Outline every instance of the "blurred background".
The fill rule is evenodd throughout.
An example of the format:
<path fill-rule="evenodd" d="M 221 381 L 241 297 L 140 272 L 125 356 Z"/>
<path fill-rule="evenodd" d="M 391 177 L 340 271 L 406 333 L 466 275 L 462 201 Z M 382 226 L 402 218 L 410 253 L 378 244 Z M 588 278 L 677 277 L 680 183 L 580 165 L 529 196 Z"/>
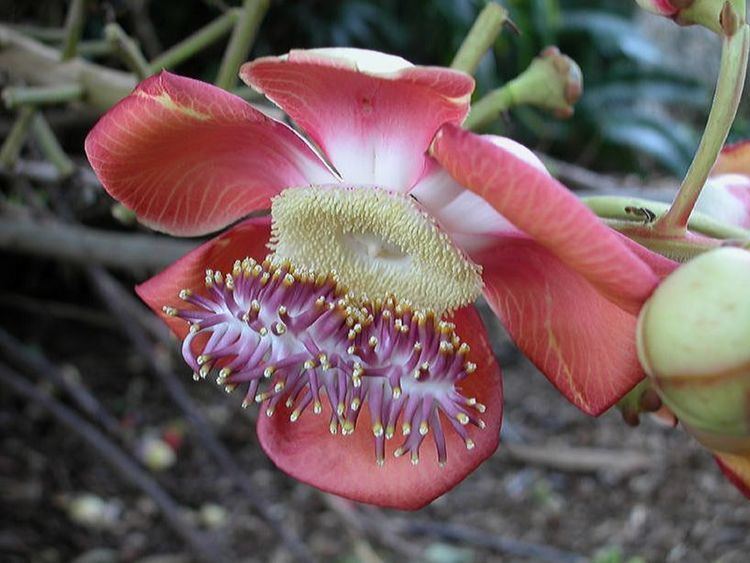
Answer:
<path fill-rule="evenodd" d="M 491 315 L 485 315 L 505 377 L 506 412 L 500 451 L 454 490 L 414 515 L 360 506 L 319 493 L 284 476 L 263 455 L 253 434 L 254 413 L 239 409 L 239 399 L 193 381 L 177 354 L 179 346 L 133 298 L 132 287 L 198 243 L 152 235 L 103 192 L 83 157 L 82 140 L 107 105 L 70 101 L 46 105 L 26 118 L 7 91 L 50 81 L 58 66 L 34 68 L 35 58 L 17 55 L 62 46 L 68 1 L 13 2 L 0 0 L 0 82 L 6 106 L 0 110 L 0 140 L 4 145 L 25 118 L 30 134 L 0 166 L 0 380 L 0 561 L 104 563 L 123 561 L 178 562 L 200 557 L 231 561 L 428 561 L 438 563 L 497 561 L 746 561 L 750 506 L 720 475 L 709 455 L 681 433 L 647 420 L 631 430 L 616 412 L 591 420 L 567 404 L 515 350 Z M 719 40 L 700 29 L 680 29 L 670 22 L 639 11 L 634 2 L 618 0 L 504 0 L 518 33 L 505 29 L 477 70 L 477 99 L 520 73 L 545 46 L 556 45 L 582 67 L 585 90 L 572 118 L 563 121 L 535 108 L 514 108 L 487 129 L 517 139 L 540 153 L 561 180 L 586 195 L 621 190 L 669 197 L 688 166 L 708 111 L 719 59 Z M 419 64 L 448 65 L 484 2 L 468 0 L 271 1 L 248 58 L 319 46 L 355 46 L 393 53 Z M 214 20 L 224 21 L 240 3 L 229 0 L 88 0 L 79 54 L 89 62 L 121 71 L 120 78 L 134 80 L 104 37 L 107 24 L 117 23 L 150 62 Z M 172 70 L 212 82 L 220 67 L 230 26 L 222 37 Z M 730 139 L 750 135 L 749 106 L 744 102 Z M 245 89 L 238 92 L 270 112 L 274 109 Z"/>

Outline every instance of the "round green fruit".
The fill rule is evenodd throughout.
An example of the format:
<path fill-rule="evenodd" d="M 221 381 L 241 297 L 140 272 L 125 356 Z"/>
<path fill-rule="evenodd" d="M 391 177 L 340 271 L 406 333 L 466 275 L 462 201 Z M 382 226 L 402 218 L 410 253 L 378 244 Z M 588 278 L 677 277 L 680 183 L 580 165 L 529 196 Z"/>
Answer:
<path fill-rule="evenodd" d="M 726 247 L 705 253 L 678 268 L 664 280 L 641 310 L 637 332 L 638 354 L 644 370 L 653 380 L 655 388 L 665 403 L 696 438 L 712 450 L 731 453 L 750 453 L 750 251 Z"/>

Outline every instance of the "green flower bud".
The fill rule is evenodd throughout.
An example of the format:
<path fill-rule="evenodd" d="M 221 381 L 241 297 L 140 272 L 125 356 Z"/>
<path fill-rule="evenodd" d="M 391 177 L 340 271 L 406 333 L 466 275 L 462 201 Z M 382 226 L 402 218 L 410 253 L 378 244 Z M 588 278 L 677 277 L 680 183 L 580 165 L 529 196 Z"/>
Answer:
<path fill-rule="evenodd" d="M 715 451 L 733 453 L 750 453 L 750 252 L 739 248 L 720 248 L 701 255 L 677 269 L 660 285 L 640 312 L 637 333 L 637 342 L 640 361 L 663 401 L 677 416 L 686 428 L 705 446 Z"/>

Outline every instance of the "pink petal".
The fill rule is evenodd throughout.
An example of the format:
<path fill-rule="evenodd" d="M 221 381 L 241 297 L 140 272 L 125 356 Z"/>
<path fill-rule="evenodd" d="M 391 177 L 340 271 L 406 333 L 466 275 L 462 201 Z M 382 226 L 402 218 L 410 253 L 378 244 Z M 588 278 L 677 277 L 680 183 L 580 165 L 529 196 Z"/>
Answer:
<path fill-rule="evenodd" d="M 502 392 L 500 372 L 491 351 L 485 330 L 475 309 L 471 305 L 456 313 L 457 334 L 471 346 L 472 361 L 478 365 L 477 371 L 468 378 L 462 388 L 466 396 L 474 396 L 488 408 L 482 417 L 487 425 L 485 429 L 470 428 L 469 433 L 477 445 L 469 452 L 460 438 L 443 418 L 448 452 L 447 465 L 440 469 L 434 448 L 426 440 L 420 453 L 420 463 L 414 467 L 406 456 L 394 459 L 393 452 L 402 442 L 399 435 L 386 442 L 386 460 L 383 467 L 376 466 L 369 412 L 362 412 L 355 432 L 351 436 L 330 435 L 326 421 L 330 418 L 329 406 L 318 416 L 307 409 L 295 423 L 289 421 L 289 409 L 280 407 L 272 417 L 261 416 L 258 422 L 258 434 L 262 447 L 278 467 L 293 477 L 325 491 L 358 501 L 386 507 L 414 510 L 422 507 L 454 487 L 495 451 L 498 445 L 502 411 Z"/>
<path fill-rule="evenodd" d="M 240 98 L 213 86 L 194 80 L 163 72 L 142 82 L 133 93 L 120 102 L 103 117 L 87 137 L 85 147 L 88 158 L 106 190 L 115 198 L 134 211 L 144 223 L 169 233 L 186 236 L 203 234 L 223 227 L 253 211 L 270 207 L 270 198 L 286 187 L 333 181 L 334 177 L 310 147 L 291 129 L 265 116 Z"/>
<path fill-rule="evenodd" d="M 287 112 L 324 152 L 345 181 L 403 191 L 411 187 L 421 175 L 426 163 L 425 153 L 437 129 L 444 123 L 460 123 L 467 114 L 474 83 L 470 76 L 444 68 L 416 67 L 399 58 L 357 49 L 323 49 L 311 51 L 291 51 L 288 56 L 263 58 L 244 65 L 240 74 L 244 81 L 265 94 Z"/>
<path fill-rule="evenodd" d="M 747 229 L 750 229 L 750 176 L 736 173 L 728 173 L 710 177 L 705 185 L 696 205 L 696 210 L 706 214 L 726 224 Z"/>
<path fill-rule="evenodd" d="M 171 265 L 162 272 L 136 287 L 137 294 L 170 328 L 180 338 L 184 338 L 188 330 L 188 325 L 184 320 L 165 315 L 162 310 L 165 305 L 183 309 L 186 305 L 177 297 L 181 289 L 190 289 L 198 293 L 204 288 L 205 269 L 219 270 L 225 273 L 231 272 L 234 260 L 250 257 L 261 262 L 269 252 L 267 245 L 270 235 L 270 217 L 266 216 L 245 220 L 224 233 L 201 245 Z"/>
<path fill-rule="evenodd" d="M 621 238 L 606 226 L 568 190 L 547 174 L 487 140 L 452 125 L 444 125 L 437 134 L 431 149 L 432 154 L 457 181 L 483 198 L 505 218 L 551 252 L 570 268 L 579 273 L 609 299 L 634 314 L 659 281 L 656 274 L 622 242 Z"/>
<path fill-rule="evenodd" d="M 729 174 L 741 174 L 750 176 L 750 141 L 743 141 L 737 143 L 725 146 L 720 155 L 712 170 L 712 175 Z"/>
<path fill-rule="evenodd" d="M 720 454 L 716 453 L 715 458 L 721 470 L 726 476 L 744 495 L 750 499 L 750 454 L 746 455 Z"/>
<path fill-rule="evenodd" d="M 635 341 L 636 316 L 626 312 L 604 297 L 590 282 L 543 247 L 524 235 L 504 237 L 496 241 L 496 245 L 475 258 L 483 267 L 484 295 L 493 310 L 501 320 L 522 352 L 536 365 L 562 394 L 583 411 L 596 415 L 605 411 L 644 377 L 637 356 Z"/>
<path fill-rule="evenodd" d="M 435 218 L 443 229 L 449 233 L 454 243 L 470 255 L 492 245 L 496 236 L 503 233 L 517 232 L 516 228 L 483 199 L 454 180 L 434 159 L 430 159 L 429 165 L 423 176 L 409 192 L 431 216 Z M 532 151 L 511 139 L 493 135 L 483 135 L 483 138 L 498 146 L 507 150 L 527 163 L 546 173 L 544 165 Z"/>

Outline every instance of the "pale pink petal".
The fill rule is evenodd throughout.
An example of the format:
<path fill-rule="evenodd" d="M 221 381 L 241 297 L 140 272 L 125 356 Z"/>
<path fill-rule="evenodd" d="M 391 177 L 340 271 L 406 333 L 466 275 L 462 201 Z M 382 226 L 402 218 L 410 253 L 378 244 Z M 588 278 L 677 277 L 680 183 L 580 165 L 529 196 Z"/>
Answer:
<path fill-rule="evenodd" d="M 501 233 L 517 232 L 516 228 L 483 199 L 454 180 L 434 159 L 430 159 L 429 165 L 425 173 L 409 193 L 416 199 L 429 214 L 437 220 L 441 227 L 450 234 L 453 242 L 470 255 L 494 244 L 494 238 Z M 529 164 L 546 173 L 546 168 L 534 153 L 519 143 L 509 138 L 492 135 L 481 136 L 496 145 L 507 150 Z"/>
<path fill-rule="evenodd" d="M 288 56 L 263 58 L 244 65 L 241 70 L 243 80 L 278 104 L 311 138 L 323 151 L 346 182 L 365 185 L 376 185 L 396 191 L 407 191 L 422 174 L 427 162 L 425 153 L 437 129 L 444 123 L 460 123 L 467 114 L 474 83 L 471 76 L 445 68 L 415 67 L 400 58 L 356 49 L 320 49 L 311 51 L 291 51 Z"/>
<path fill-rule="evenodd" d="M 750 230 L 750 176 L 734 173 L 729 173 L 713 176 L 709 179 L 703 189 L 696 205 L 696 210 L 706 214 L 723 223 Z"/>
<path fill-rule="evenodd" d="M 623 310 L 601 294 L 595 286 L 549 251 L 525 235 L 500 237 L 494 246 L 473 258 L 483 267 L 484 295 L 520 349 L 544 374 L 557 389 L 576 406 L 590 414 L 597 415 L 608 409 L 644 377 L 637 355 L 635 341 L 636 316 Z"/>
<path fill-rule="evenodd" d="M 552 253 L 571 269 L 577 272 L 609 299 L 632 313 L 636 313 L 659 281 L 652 269 L 624 244 L 620 237 L 602 223 L 599 218 L 569 191 L 550 176 L 483 138 L 452 125 L 445 125 L 439 130 L 431 149 L 432 154 L 457 181 L 483 198 L 501 215 Z"/>
<path fill-rule="evenodd" d="M 142 82 L 133 93 L 120 102 L 101 119 L 87 137 L 85 147 L 88 158 L 106 190 L 116 199 L 135 211 L 141 221 L 157 229 L 178 235 L 198 235 L 217 230 L 255 210 L 270 207 L 270 198 L 286 187 L 336 181 L 334 177 L 313 150 L 290 128 L 265 116 L 243 100 L 216 87 L 194 80 L 163 72 Z"/>

